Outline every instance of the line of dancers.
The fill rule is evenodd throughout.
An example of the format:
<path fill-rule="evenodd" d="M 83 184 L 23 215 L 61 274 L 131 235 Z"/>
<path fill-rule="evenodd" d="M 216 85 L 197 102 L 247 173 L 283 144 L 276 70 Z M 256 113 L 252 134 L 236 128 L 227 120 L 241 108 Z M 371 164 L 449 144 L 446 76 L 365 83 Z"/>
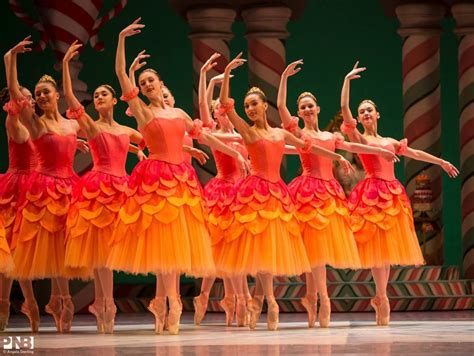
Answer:
<path fill-rule="evenodd" d="M 9 170 L 0 177 L 0 328 L 4 330 L 8 322 L 12 279 L 18 280 L 25 300 L 20 309 L 29 319 L 33 333 L 38 331 L 40 319 L 31 280 L 51 278 L 51 297 L 44 310 L 53 316 L 58 332 L 70 332 L 74 311 L 67 281 L 72 278 L 93 279 L 95 284 L 95 300 L 88 310 L 96 316 L 98 333 L 113 333 L 116 310 L 113 295 L 113 270 L 156 275 L 156 296 L 147 307 L 155 316 L 155 333 L 179 333 L 182 304 L 180 299 L 179 278 L 181 274 L 203 278 L 200 294 L 194 300 L 196 325 L 205 317 L 210 291 L 216 277 L 223 278 L 225 295 L 220 304 L 226 313 L 226 324 L 256 328 L 265 298 L 268 306 L 267 325 L 269 330 L 277 330 L 279 310 L 273 291 L 273 277 L 306 273 L 307 293 L 301 301 L 308 313 L 308 327 L 329 327 L 331 313 L 326 281 L 326 264 L 338 268 L 371 268 L 377 292 L 371 303 L 376 313 L 376 325 L 388 325 L 390 312 L 387 285 L 391 265 L 422 265 L 423 261 L 414 228 L 410 203 L 403 186 L 394 177 L 394 164 L 400 155 L 440 165 L 452 178 L 459 172 L 451 163 L 408 146 L 406 138 L 399 141 L 377 135 L 380 112 L 371 100 L 364 100 L 358 105 L 356 121 L 349 110 L 349 86 L 365 69 L 355 65 L 345 78 L 341 95 L 341 106 L 344 119 L 341 129 L 351 141 L 347 143 L 342 135 L 321 131 L 318 126 L 319 107 L 316 97 L 309 92 L 302 93 L 297 100 L 297 117 L 291 115 L 286 103 L 287 79 L 300 71 L 303 61 L 292 62 L 282 74 L 278 97 L 278 108 L 283 128 L 271 128 L 267 120 L 267 99 L 262 90 L 255 87 L 246 92 L 243 105 L 248 121 L 239 116 L 229 95 L 231 73 L 246 62 L 240 54 L 227 65 L 223 74 L 211 79 L 208 88 L 206 74 L 216 65 L 219 54 L 213 54 L 201 69 L 199 85 L 200 120 L 192 120 L 183 110 L 176 108 L 173 96 L 153 68 L 142 69 L 136 87 L 135 72 L 146 65 L 147 53 L 140 52 L 126 73 L 125 39 L 140 33 L 145 26 L 138 19 L 119 33 L 115 67 L 124 100 L 128 105 L 127 114 L 137 121 L 138 131 L 114 121 L 114 107 L 117 102 L 116 90 L 104 83 L 94 90 L 93 100 L 98 116 L 94 121 L 74 95 L 68 64 L 79 52 L 81 44 L 72 43 L 63 59 L 63 91 L 69 108 L 65 119 L 58 110 L 59 93 L 54 79 L 45 75 L 37 82 L 33 93 L 18 84 L 17 55 L 30 51 L 32 41 L 27 37 L 4 55 L 8 89 L 2 92 L 9 149 Z M 356 185 L 348 200 L 333 173 L 334 160 L 349 174 L 354 169 L 335 149 L 359 153 L 367 177 Z M 190 162 L 193 156 L 202 164 L 208 158 L 205 153 L 192 147 L 193 138 L 212 149 L 218 173 L 203 189 Z M 71 168 L 79 137 L 86 139 L 93 159 L 93 169 L 79 178 Z M 299 154 L 303 173 L 286 186 L 279 175 L 283 154 Z M 135 152 L 141 158 L 129 177 L 125 172 L 127 151 Z M 257 278 L 254 294 L 249 294 L 247 275 Z M 221 83 L 220 98 L 212 100 L 214 86 Z M 141 152 L 146 146 L 148 157 Z"/>

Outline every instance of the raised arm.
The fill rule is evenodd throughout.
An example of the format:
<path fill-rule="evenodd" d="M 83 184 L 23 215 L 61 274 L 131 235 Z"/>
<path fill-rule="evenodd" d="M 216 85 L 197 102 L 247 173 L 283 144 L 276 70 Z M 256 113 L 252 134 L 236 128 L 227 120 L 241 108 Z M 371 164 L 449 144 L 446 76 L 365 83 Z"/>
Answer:
<path fill-rule="evenodd" d="M 68 107 L 67 116 L 72 119 L 76 119 L 81 129 L 89 139 L 95 136 L 99 131 L 95 122 L 85 111 L 83 106 L 74 94 L 70 72 L 69 63 L 78 54 L 82 44 L 76 43 L 79 41 L 75 41 L 68 49 L 63 58 L 63 86 L 64 94 Z"/>
<path fill-rule="evenodd" d="M 361 78 L 359 74 L 367 69 L 364 67 L 358 68 L 359 61 L 357 61 L 354 66 L 352 70 L 346 75 L 344 80 L 343 85 L 341 92 L 341 110 L 344 121 L 342 126 L 346 128 L 342 130 L 348 135 L 348 136 L 351 141 L 366 143 L 366 141 L 357 129 L 355 128 L 356 122 L 351 113 L 349 104 L 350 90 L 350 80 L 355 79 Z"/>
<path fill-rule="evenodd" d="M 210 113 L 210 108 L 206 93 L 206 85 L 207 77 L 206 79 L 207 72 L 214 68 L 217 64 L 216 60 L 220 57 L 220 53 L 214 53 L 203 65 L 200 71 L 200 75 L 198 91 L 199 103 L 199 109 L 200 117 L 205 127 L 212 127 L 213 123 L 213 120 Z"/>
<path fill-rule="evenodd" d="M 341 155 L 323 148 L 319 147 L 315 145 L 309 140 L 303 140 L 286 131 L 287 130 L 282 130 L 286 143 L 295 147 L 303 150 L 303 152 L 309 152 L 313 154 L 332 159 L 338 162 L 343 168 L 346 174 L 350 173 L 354 171 L 354 169 L 350 163 Z"/>
<path fill-rule="evenodd" d="M 277 105 L 280 117 L 282 121 L 283 127 L 288 128 L 292 125 L 292 117 L 290 112 L 287 107 L 286 101 L 287 95 L 287 81 L 288 77 L 293 75 L 297 73 L 301 70 L 301 67 L 296 67 L 303 64 L 303 60 L 299 60 L 289 64 L 281 76 L 279 88 L 277 101 Z M 300 130 L 297 126 L 294 134 L 298 137 L 300 137 Z"/>
<path fill-rule="evenodd" d="M 30 40 L 31 36 L 27 36 L 24 40 L 15 45 L 13 48 L 8 51 L 4 58 L 6 67 L 9 70 L 6 76 L 7 80 L 7 85 L 9 90 L 10 98 L 13 100 L 20 100 L 25 98 L 21 92 L 17 74 L 17 54 L 30 52 L 32 49 L 29 47 L 33 42 Z M 7 67 L 7 61 L 9 62 Z"/>
<path fill-rule="evenodd" d="M 21 122 L 28 130 L 32 137 L 37 137 L 39 133 L 43 128 L 39 120 L 36 120 L 36 115 L 32 103 L 32 98 L 22 94 L 18 80 L 17 71 L 17 54 L 30 52 L 31 48 L 27 47 L 33 43 L 28 36 L 12 48 L 9 55 L 9 66 L 7 76 L 7 83 L 11 101 L 16 105 L 19 112 Z"/>
<path fill-rule="evenodd" d="M 153 116 L 150 109 L 148 109 L 146 105 L 138 96 L 138 88 L 132 85 L 132 83 L 126 72 L 125 47 L 125 38 L 138 34 L 145 25 L 138 23 L 142 18 L 138 18 L 130 25 L 121 31 L 118 38 L 115 66 L 115 71 L 121 87 L 122 93 L 122 97 L 128 104 L 137 122 L 139 127 L 145 126 L 148 121 L 152 119 Z"/>
<path fill-rule="evenodd" d="M 225 69 L 224 74 L 224 79 L 221 88 L 220 96 L 219 98 L 220 102 L 218 110 L 222 110 L 223 115 L 225 113 L 235 128 L 243 137 L 244 141 L 249 140 L 249 133 L 250 127 L 245 120 L 238 115 L 235 110 L 233 100 L 229 96 L 230 76 L 232 70 L 244 64 L 246 60 L 241 58 L 242 52 L 238 54 L 238 56 L 228 63 Z"/>
<path fill-rule="evenodd" d="M 18 143 L 25 142 L 29 137 L 29 133 L 25 126 L 22 125 L 20 121 L 20 113 L 15 105 L 10 102 L 6 104 L 7 114 L 5 125 L 6 127 L 8 137 L 12 139 Z M 4 56 L 4 60 L 6 72 L 7 77 L 10 70 L 11 58 L 11 51 L 8 51 Z"/>
<path fill-rule="evenodd" d="M 210 79 L 206 92 L 208 107 L 211 108 L 213 98 L 214 90 L 214 89 L 217 84 L 221 85 L 223 81 L 224 77 L 224 73 L 215 76 Z M 230 74 L 230 78 L 234 77 Z"/>

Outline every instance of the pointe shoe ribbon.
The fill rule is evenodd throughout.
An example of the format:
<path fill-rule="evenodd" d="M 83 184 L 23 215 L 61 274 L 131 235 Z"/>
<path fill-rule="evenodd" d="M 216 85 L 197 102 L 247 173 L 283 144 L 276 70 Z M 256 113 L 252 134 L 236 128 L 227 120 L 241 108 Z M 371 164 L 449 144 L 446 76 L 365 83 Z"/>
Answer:
<path fill-rule="evenodd" d="M 72 325 L 72 321 L 74 316 L 74 305 L 70 296 L 60 298 L 62 299 L 62 308 L 60 318 L 60 327 L 61 333 L 69 333 Z"/>
<path fill-rule="evenodd" d="M 167 308 L 166 307 L 166 297 L 157 297 L 152 300 L 151 301 L 148 307 L 148 310 L 154 315 L 155 319 L 155 333 L 158 334 L 162 334 L 164 328 Z"/>
<path fill-rule="evenodd" d="M 203 293 L 202 292 L 199 296 L 194 298 L 193 300 L 194 310 L 195 310 L 194 317 L 194 321 L 195 325 L 200 325 L 205 316 L 207 310 L 208 300 L 208 296 Z"/>
<path fill-rule="evenodd" d="M 330 299 L 328 297 L 320 299 L 319 318 L 319 324 L 321 328 L 325 328 L 329 327 L 331 311 L 331 308 Z"/>
<path fill-rule="evenodd" d="M 261 313 L 263 305 L 263 296 L 253 297 L 248 303 L 249 319 L 249 325 L 250 329 L 255 329 Z"/>
<path fill-rule="evenodd" d="M 113 298 L 106 298 L 105 301 L 105 307 L 103 321 L 104 319 L 104 332 L 107 334 L 111 334 L 113 333 L 115 318 L 116 313 L 117 309 Z"/>
<path fill-rule="evenodd" d="M 4 331 L 8 323 L 10 311 L 10 304 L 9 300 L 5 299 L 0 299 L 0 331 Z"/>
<path fill-rule="evenodd" d="M 105 333 L 104 318 L 104 298 L 96 298 L 93 304 L 89 305 L 88 310 L 88 311 L 96 317 L 97 329 L 98 333 Z"/>
<path fill-rule="evenodd" d="M 267 315 L 267 326 L 268 330 L 270 330 L 274 331 L 278 329 L 279 317 L 279 307 L 274 297 L 272 298 L 267 299 L 268 306 Z"/>
<path fill-rule="evenodd" d="M 314 297 L 306 296 L 301 299 L 301 303 L 304 308 L 306 309 L 308 316 L 308 327 L 310 328 L 314 328 L 315 326 L 316 321 L 317 317 L 316 298 Z"/>
<path fill-rule="evenodd" d="M 31 329 L 33 333 L 37 333 L 39 329 L 40 319 L 39 309 L 37 304 L 35 300 L 25 300 L 21 307 L 21 312 L 27 316 L 29 320 Z"/>
<path fill-rule="evenodd" d="M 62 305 L 61 301 L 61 297 L 58 295 L 51 295 L 48 303 L 45 307 L 46 314 L 47 313 L 51 315 L 52 315 L 55 323 L 56 328 L 58 332 L 61 332 L 61 325 L 60 321 Z"/>
<path fill-rule="evenodd" d="M 182 304 L 179 297 L 175 296 L 177 297 L 170 297 L 168 298 L 169 302 L 168 325 L 168 330 L 169 334 L 176 335 L 179 333 L 180 323 L 180 319 L 182 312 Z"/>
<path fill-rule="evenodd" d="M 220 302 L 219 300 L 219 304 L 224 311 L 226 316 L 226 324 L 227 326 L 231 326 L 233 322 L 234 316 L 236 310 L 236 306 L 235 297 L 234 295 L 230 296 L 225 296 Z M 237 317 L 237 324 L 239 324 L 239 317 Z M 246 314 L 246 307 L 244 311 Z"/>

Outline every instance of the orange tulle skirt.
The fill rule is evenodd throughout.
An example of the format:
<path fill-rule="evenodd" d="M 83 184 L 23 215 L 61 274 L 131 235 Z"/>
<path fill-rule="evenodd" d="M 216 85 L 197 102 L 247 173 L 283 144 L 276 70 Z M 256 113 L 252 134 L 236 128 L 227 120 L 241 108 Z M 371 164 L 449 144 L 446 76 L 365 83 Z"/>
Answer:
<path fill-rule="evenodd" d="M 13 228 L 18 206 L 18 201 L 20 197 L 20 192 L 26 188 L 28 183 L 29 173 L 23 172 L 8 172 L 0 176 L 0 218 L 3 222 L 5 230 L 5 235 L 9 246 L 11 247 L 12 240 Z"/>
<path fill-rule="evenodd" d="M 92 171 L 82 177 L 74 188 L 72 201 L 67 218 L 65 263 L 67 274 L 72 277 L 87 279 L 93 278 L 94 269 L 105 268 L 110 250 L 113 232 L 119 211 L 126 199 L 126 191 L 128 187 L 128 176 L 117 177 L 102 172 Z"/>
<path fill-rule="evenodd" d="M 261 273 L 270 273 L 274 275 L 297 275 L 310 270 L 309 262 L 307 257 L 297 221 L 294 215 L 294 206 L 286 185 L 281 180 L 277 182 L 270 182 L 257 176 L 251 175 L 236 185 L 226 204 L 226 211 L 220 219 L 220 229 L 225 231 L 225 242 L 222 247 L 216 262 L 218 271 L 225 275 L 241 275 Z"/>
<path fill-rule="evenodd" d="M 177 165 L 161 161 L 149 159 L 138 163 L 130 177 L 128 196 L 119 213 L 117 225 L 113 235 L 111 250 L 107 264 L 109 268 L 137 274 L 178 272 L 194 276 L 206 276 L 216 274 L 212 256 L 210 236 L 205 223 L 206 213 L 202 197 L 202 189 L 195 172 L 189 163 L 185 162 Z"/>
<path fill-rule="evenodd" d="M 0 221 L 0 273 L 8 273 L 12 271 L 14 266 L 13 260 L 8 243 L 6 238 L 5 229 L 1 220 Z"/>
<path fill-rule="evenodd" d="M 409 199 L 402 184 L 396 180 L 390 181 L 374 178 L 367 178 L 356 185 L 349 198 L 349 208 L 351 212 L 351 224 L 356 240 L 361 262 L 363 268 L 380 267 L 391 265 L 423 265 L 424 261 L 414 227 L 412 211 Z"/>
<path fill-rule="evenodd" d="M 360 261 L 356 243 L 351 228 L 348 208 L 344 192 L 337 180 L 333 179 L 328 181 L 309 176 L 299 176 L 292 181 L 288 187 L 296 206 L 296 214 L 302 234 L 304 244 L 311 267 L 319 266 L 328 264 L 336 268 L 350 268 L 355 269 L 360 268 Z"/>
<path fill-rule="evenodd" d="M 209 181 L 204 188 L 204 195 L 207 211 L 207 224 L 211 239 L 211 244 L 214 261 L 218 261 L 224 242 L 224 232 L 221 228 L 220 220 L 225 210 L 225 203 L 232 192 L 236 182 L 229 180 L 216 177 Z"/>
<path fill-rule="evenodd" d="M 59 178 L 43 174 L 35 171 L 30 176 L 26 187 L 19 200 L 18 212 L 15 221 L 12 242 L 12 248 L 15 267 L 11 274 L 14 279 L 37 279 L 59 277 L 67 277 L 64 266 L 66 218 L 69 208 L 73 186 L 77 180 L 77 176 L 66 178 Z"/>

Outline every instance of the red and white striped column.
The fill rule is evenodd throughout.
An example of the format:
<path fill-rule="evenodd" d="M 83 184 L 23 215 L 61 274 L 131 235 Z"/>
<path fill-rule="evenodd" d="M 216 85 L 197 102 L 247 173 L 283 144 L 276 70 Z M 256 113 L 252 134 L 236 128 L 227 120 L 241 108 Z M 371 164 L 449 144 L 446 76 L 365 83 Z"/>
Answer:
<path fill-rule="evenodd" d="M 254 7 L 242 11 L 242 16 L 247 28 L 246 36 L 248 43 L 248 58 L 249 80 L 249 87 L 257 86 L 264 92 L 268 100 L 267 119 L 269 123 L 272 127 L 279 127 L 281 122 L 278 115 L 277 102 L 278 91 L 281 74 L 286 69 L 286 50 L 284 41 L 289 35 L 286 27 L 292 12 L 290 8 L 286 7 Z M 284 155 L 282 162 L 281 171 L 281 175 L 286 178 L 287 172 L 287 160 Z"/>
<path fill-rule="evenodd" d="M 243 10 L 242 15 L 244 21 L 247 27 L 246 37 L 248 41 L 248 53 L 249 85 L 258 87 L 263 90 L 267 97 L 269 106 L 267 112 L 267 117 L 271 127 L 280 126 L 280 121 L 276 104 L 279 84 L 281 74 L 286 67 L 286 52 L 284 40 L 288 37 L 289 34 L 286 27 L 291 15 L 291 10 L 287 7 L 256 7 Z"/>
<path fill-rule="evenodd" d="M 459 69 L 459 97 L 460 129 L 461 191 L 462 230 L 463 252 L 463 262 L 464 278 L 474 278 L 474 3 L 470 2 L 461 2 L 455 4 L 451 7 L 451 11 L 456 21 L 457 25 L 455 31 L 459 38 L 458 57 Z"/>
<path fill-rule="evenodd" d="M 194 115 L 197 117 L 199 113 L 198 106 L 198 87 L 200 71 L 202 66 L 213 53 L 217 52 L 222 55 L 217 61 L 218 63 L 216 67 L 208 73 L 207 77 L 208 81 L 214 76 L 223 73 L 225 67 L 229 61 L 230 53 L 229 42 L 233 36 L 231 29 L 233 23 L 236 15 L 235 10 L 222 8 L 198 8 L 187 11 L 186 15 L 191 28 L 191 32 L 188 37 L 192 40 L 193 60 L 192 59 L 193 68 L 193 101 Z"/>
<path fill-rule="evenodd" d="M 192 42 L 193 58 L 192 56 L 193 74 L 193 111 L 194 117 L 199 117 L 198 88 L 200 72 L 201 67 L 209 58 L 213 53 L 217 52 L 221 54 L 217 61 L 218 64 L 207 74 L 207 82 L 213 77 L 224 72 L 225 68 L 229 61 L 230 55 L 229 41 L 232 39 L 233 35 L 231 28 L 235 18 L 236 14 L 235 10 L 223 8 L 196 8 L 187 11 L 186 16 L 191 29 L 189 36 Z M 203 184 L 215 176 L 216 172 L 212 156 L 207 146 L 198 146 L 208 153 L 211 158 L 205 166 L 195 166 L 200 180 Z"/>
<path fill-rule="evenodd" d="M 441 127 L 440 82 L 440 22 L 444 16 L 445 9 L 442 5 L 435 3 L 421 3 L 400 4 L 395 10 L 400 23 L 399 34 L 404 40 L 402 50 L 403 101 L 404 117 L 404 134 L 408 140 L 410 147 L 428 152 L 436 156 L 441 156 Z M 441 170 L 437 167 L 428 163 L 405 158 L 405 177 L 407 191 L 410 197 L 414 194 L 416 176 L 423 172 L 429 176 L 432 182 L 433 198 L 433 208 L 441 218 L 442 200 L 442 187 Z M 425 250 L 429 256 L 425 256 L 428 263 L 440 263 L 443 255 L 442 242 L 442 234 L 428 240 Z"/>

